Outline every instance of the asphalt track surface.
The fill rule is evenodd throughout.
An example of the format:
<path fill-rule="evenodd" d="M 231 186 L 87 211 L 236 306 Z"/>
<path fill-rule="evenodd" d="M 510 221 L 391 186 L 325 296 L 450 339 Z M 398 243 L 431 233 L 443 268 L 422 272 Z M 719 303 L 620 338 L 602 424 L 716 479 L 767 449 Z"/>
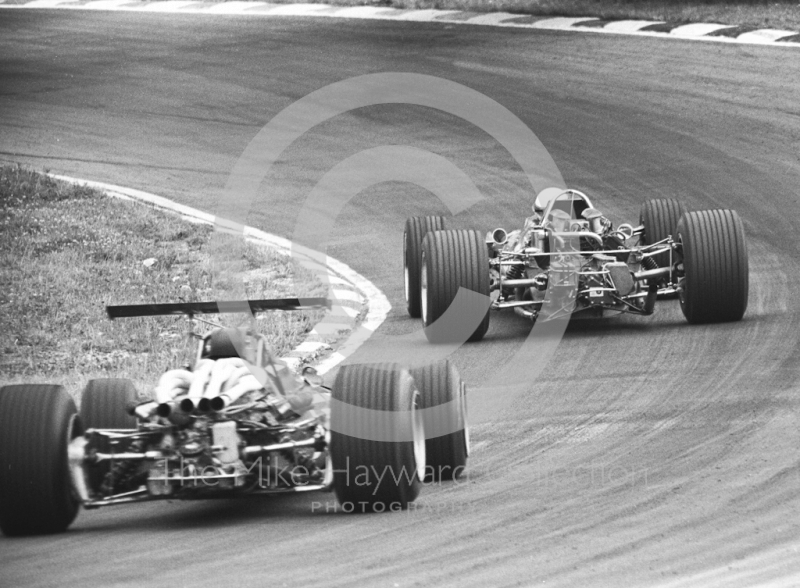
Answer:
<path fill-rule="evenodd" d="M 213 211 L 230 169 L 250 139 L 276 113 L 307 93 L 350 76 L 384 71 L 419 72 L 447 78 L 484 93 L 517 114 L 546 146 L 570 186 L 586 190 L 612 219 L 636 221 L 640 202 L 651 197 L 680 197 L 692 208 L 735 207 L 744 219 L 750 247 L 751 299 L 744 321 L 732 325 L 688 326 L 675 301 L 660 302 L 654 316 L 583 321 L 570 327 L 543 374 L 514 404 L 473 429 L 473 454 L 463 483 L 425 487 L 415 509 L 395 515 L 347 516 L 313 504 L 334 502 L 328 495 L 282 497 L 266 500 L 154 503 L 82 513 L 67 534 L 0 542 L 0 586 L 436 585 L 481 586 L 795 585 L 800 582 L 800 435 L 798 345 L 798 221 L 800 214 L 800 63 L 793 50 L 566 33 L 481 29 L 443 25 L 283 18 L 241 18 L 19 10 L 0 13 L 0 159 L 154 192 Z M 300 202 L 327 169 L 363 148 L 406 143 L 438 153 L 468 171 L 486 200 L 453 220 L 453 226 L 514 227 L 532 198 L 519 167 L 491 137 L 452 116 L 417 106 L 382 106 L 363 109 L 322 124 L 291 147 L 264 183 L 270 190 L 254 208 L 251 223 L 291 238 Z M 406 316 L 402 299 L 401 233 L 406 215 L 445 212 L 441 203 L 418 187 L 390 182 L 367 190 L 354 199 L 339 218 L 329 251 L 378 284 L 394 306 L 378 337 L 412 332 L 418 325 Z M 514 316 L 496 315 L 483 343 L 465 346 L 453 356 L 467 382 L 480 382 L 523 342 L 530 327 Z"/>

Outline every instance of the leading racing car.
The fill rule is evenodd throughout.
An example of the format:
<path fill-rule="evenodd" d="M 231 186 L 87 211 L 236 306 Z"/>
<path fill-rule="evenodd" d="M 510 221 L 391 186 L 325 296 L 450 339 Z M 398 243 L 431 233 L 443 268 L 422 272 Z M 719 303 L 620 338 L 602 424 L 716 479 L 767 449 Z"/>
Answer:
<path fill-rule="evenodd" d="M 577 190 L 548 188 L 536 196 L 532 215 L 524 219 L 522 228 L 509 232 L 501 228 L 482 234 L 473 230 L 446 230 L 443 216 L 408 218 L 404 233 L 404 269 L 405 295 L 409 316 L 422 319 L 427 338 L 433 342 L 480 340 L 488 330 L 490 310 L 510 309 L 532 321 L 547 321 L 571 317 L 600 317 L 607 313 L 653 314 L 657 299 L 677 295 L 685 318 L 692 324 L 741 320 L 748 303 L 749 272 L 746 241 L 741 219 L 734 210 L 688 211 L 675 199 L 654 199 L 643 202 L 638 226 L 623 224 L 616 226 L 594 206 L 587 195 Z M 462 290 L 473 296 L 448 318 L 443 318 Z"/>
<path fill-rule="evenodd" d="M 81 505 L 86 509 L 162 499 L 196 499 L 333 490 L 344 512 L 400 511 L 417 498 L 422 481 L 456 479 L 464 470 L 468 453 L 465 387 L 452 363 L 440 362 L 408 370 L 394 364 L 354 364 L 341 367 L 330 390 L 311 367 L 297 373 L 270 354 L 264 336 L 248 328 L 226 328 L 196 315 L 239 310 L 244 302 L 107 306 L 109 318 L 180 314 L 190 318 L 188 337 L 198 343 L 192 364 L 163 373 L 150 398 L 142 401 L 130 379 L 90 380 L 83 393 L 79 412 L 63 386 L 42 384 L 6 386 L 0 389 L 0 529 L 8 536 L 61 532 L 73 522 Z M 251 311 L 307 309 L 328 305 L 324 299 L 247 300 Z"/>

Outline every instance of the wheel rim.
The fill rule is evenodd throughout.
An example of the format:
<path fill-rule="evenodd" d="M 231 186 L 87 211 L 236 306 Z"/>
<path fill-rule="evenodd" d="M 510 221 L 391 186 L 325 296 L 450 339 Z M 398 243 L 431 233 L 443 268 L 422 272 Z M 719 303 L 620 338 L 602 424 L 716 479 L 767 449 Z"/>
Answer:
<path fill-rule="evenodd" d="M 463 424 L 463 436 L 465 447 L 465 455 L 468 457 L 470 453 L 470 436 L 469 425 L 467 415 L 467 407 L 466 384 L 462 381 L 460 388 L 460 404 L 461 417 Z"/>
<path fill-rule="evenodd" d="M 679 301 L 682 306 L 685 305 L 686 301 L 685 302 L 687 284 L 686 275 L 686 268 L 685 253 L 683 257 L 683 262 L 684 274 L 682 279 L 680 279 L 679 283 L 681 287 L 678 292 L 679 296 Z M 684 251 L 683 246 L 682 235 L 679 233 L 677 237 L 679 243 L 680 243 L 682 252 Z M 671 278 L 677 286 L 678 282 L 675 282 L 673 277 L 671 274 Z"/>
<path fill-rule="evenodd" d="M 428 288 L 427 277 L 427 260 L 424 252 L 423 251 L 421 262 L 420 282 L 421 302 L 421 313 L 423 324 L 428 327 L 428 301 L 427 292 Z"/>
<path fill-rule="evenodd" d="M 423 417 L 419 409 L 420 397 L 419 392 L 415 392 L 412 407 L 412 418 L 413 436 L 414 454 L 416 465 L 416 471 L 417 475 L 420 480 L 424 479 L 426 467 L 426 442 Z"/>
<path fill-rule="evenodd" d="M 410 286 L 409 279 L 408 256 L 408 238 L 407 233 L 404 232 L 403 241 L 403 249 L 404 271 L 404 291 L 405 299 L 407 303 L 410 301 Z"/>
<path fill-rule="evenodd" d="M 63 457 L 67 469 L 66 476 L 68 499 L 70 503 L 70 507 L 74 507 L 76 515 L 81 501 L 80 495 L 74 484 L 70 470 L 69 455 L 69 448 L 72 441 L 78 437 L 83 436 L 84 432 L 82 423 L 79 415 L 76 411 L 70 418 L 69 424 L 67 428 L 67 434 L 66 451 Z"/>

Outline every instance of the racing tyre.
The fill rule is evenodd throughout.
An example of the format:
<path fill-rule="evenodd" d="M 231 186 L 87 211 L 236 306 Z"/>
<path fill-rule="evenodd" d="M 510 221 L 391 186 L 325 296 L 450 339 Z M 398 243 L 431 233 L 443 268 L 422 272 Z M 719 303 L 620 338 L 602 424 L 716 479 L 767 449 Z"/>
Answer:
<path fill-rule="evenodd" d="M 681 282 L 680 304 L 687 321 L 694 324 L 733 321 L 741 320 L 748 304 L 749 272 L 747 248 L 742 222 L 737 213 L 731 210 L 708 210 L 686 213 L 681 219 L 676 230 L 683 250 L 684 277 Z"/>
<path fill-rule="evenodd" d="M 97 379 L 89 381 L 83 392 L 80 412 L 82 425 L 86 431 L 91 428 L 102 429 L 135 429 L 137 425 L 136 418 L 128 413 L 128 407 L 137 402 L 137 393 L 133 383 L 126 379 Z M 93 493 L 100 493 L 102 484 L 110 468 L 109 461 L 87 466 L 88 485 Z M 113 452 L 108 439 L 96 437 L 93 446 L 97 451 L 105 453 Z"/>
<path fill-rule="evenodd" d="M 405 298 L 409 315 L 414 318 L 420 318 L 421 314 L 420 285 L 420 275 L 422 244 L 424 238 L 428 232 L 440 230 L 444 230 L 444 217 L 438 216 L 429 216 L 425 217 L 412 217 L 407 219 L 404 232 L 404 244 L 403 242 Z"/>
<path fill-rule="evenodd" d="M 421 279 L 422 318 L 428 340 L 435 343 L 474 341 L 480 341 L 487 331 L 489 324 L 489 263 L 486 245 L 483 237 L 475 230 L 447 230 L 428 233 L 423 241 Z M 477 297 L 462 298 L 463 304 L 450 312 L 456 313 L 443 324 L 433 325 L 451 307 L 461 287 L 481 295 Z M 468 331 L 475 324 L 474 331 Z"/>
<path fill-rule="evenodd" d="M 405 509 L 419 494 L 426 463 L 424 425 L 422 420 L 420 395 L 409 372 L 393 364 L 357 364 L 340 367 L 332 391 L 330 453 L 334 472 L 333 485 L 338 500 L 344 512 L 379 512 Z M 366 416 L 361 408 L 372 411 Z"/>
<path fill-rule="evenodd" d="M 13 385 L 0 388 L 0 528 L 6 536 L 18 536 L 64 532 L 77 516 L 79 504 L 72 490 L 68 467 L 67 450 L 69 441 L 82 433 L 75 404 L 63 387 L 54 385 Z"/>
<path fill-rule="evenodd" d="M 137 425 L 136 418 L 128 413 L 129 406 L 137 401 L 137 392 L 132 381 L 125 379 L 96 379 L 89 381 L 83 392 L 80 413 L 84 429 L 94 428 L 107 429 L 135 429 Z"/>
<path fill-rule="evenodd" d="M 469 450 L 469 433 L 467 419 L 466 390 L 455 366 L 446 360 L 410 370 L 422 399 L 423 419 L 426 435 L 426 482 L 457 479 L 465 468 Z"/>
<path fill-rule="evenodd" d="M 675 199 L 653 199 L 643 202 L 640 211 L 640 225 L 643 225 L 645 230 L 642 239 L 643 244 L 651 244 L 665 239 L 669 236 L 676 238 L 678 222 L 686 211 L 682 203 Z M 652 259 L 661 267 L 668 267 L 670 260 L 669 252 L 657 254 Z"/>

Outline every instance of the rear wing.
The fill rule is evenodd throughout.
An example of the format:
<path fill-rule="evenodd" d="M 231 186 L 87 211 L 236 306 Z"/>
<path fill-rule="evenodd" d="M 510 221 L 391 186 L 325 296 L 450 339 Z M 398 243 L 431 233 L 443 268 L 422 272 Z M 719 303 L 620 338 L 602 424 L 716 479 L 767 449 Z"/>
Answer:
<path fill-rule="evenodd" d="M 173 315 L 184 315 L 230 313 L 245 312 L 245 306 L 249 306 L 250 312 L 253 313 L 271 310 L 310 310 L 326 308 L 331 309 L 331 301 L 326 298 L 287 298 L 281 299 L 244 300 L 154 304 L 128 305 L 106 306 L 106 313 L 110 319 L 150 316 Z"/>

